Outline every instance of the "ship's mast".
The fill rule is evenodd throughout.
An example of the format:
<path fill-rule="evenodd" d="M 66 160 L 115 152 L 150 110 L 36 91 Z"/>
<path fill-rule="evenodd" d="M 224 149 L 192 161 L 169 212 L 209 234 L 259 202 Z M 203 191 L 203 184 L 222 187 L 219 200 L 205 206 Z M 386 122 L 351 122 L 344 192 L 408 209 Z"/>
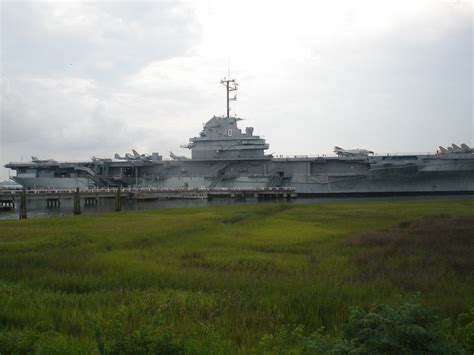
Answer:
<path fill-rule="evenodd" d="M 233 96 L 235 97 L 230 97 L 230 92 L 235 91 L 237 90 L 238 86 L 238 85 L 235 80 L 236 79 L 227 79 L 225 78 L 221 80 L 221 84 L 225 86 L 226 87 L 227 101 L 227 118 L 231 117 L 230 116 L 230 101 L 236 101 L 237 99 L 236 95 Z"/>

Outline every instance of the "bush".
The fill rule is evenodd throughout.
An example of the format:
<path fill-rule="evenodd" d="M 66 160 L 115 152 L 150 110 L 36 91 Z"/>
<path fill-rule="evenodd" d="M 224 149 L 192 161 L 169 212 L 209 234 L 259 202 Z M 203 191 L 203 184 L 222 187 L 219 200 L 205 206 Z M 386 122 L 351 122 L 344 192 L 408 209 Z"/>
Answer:
<path fill-rule="evenodd" d="M 12 330 L 0 329 L 0 354 L 46 354 L 50 355 L 57 354 L 94 354 L 98 353 L 96 346 L 92 343 L 87 341 L 70 338 L 53 331 L 48 331 L 42 332 L 36 329 Z"/>
<path fill-rule="evenodd" d="M 457 354 L 462 353 L 461 345 L 451 336 L 449 321 L 438 318 L 433 312 L 417 303 L 409 302 L 396 306 L 382 304 L 375 306 L 367 312 L 356 308 L 352 310 L 348 322 L 343 325 L 341 337 L 331 338 L 318 332 L 307 340 L 306 349 L 310 351 L 316 351 L 323 354 L 337 354 L 341 353 L 362 354 Z"/>
<path fill-rule="evenodd" d="M 19 331 L 21 330 L 14 330 L 0 329 L 0 354 L 25 354 L 31 352 L 35 343 L 37 342 L 41 335 L 36 331 L 30 329 Z"/>
<path fill-rule="evenodd" d="M 470 307 L 467 312 L 460 314 L 457 321 L 457 326 L 455 331 L 455 335 L 457 340 L 463 347 L 465 351 L 469 354 L 474 354 L 474 307 Z"/>

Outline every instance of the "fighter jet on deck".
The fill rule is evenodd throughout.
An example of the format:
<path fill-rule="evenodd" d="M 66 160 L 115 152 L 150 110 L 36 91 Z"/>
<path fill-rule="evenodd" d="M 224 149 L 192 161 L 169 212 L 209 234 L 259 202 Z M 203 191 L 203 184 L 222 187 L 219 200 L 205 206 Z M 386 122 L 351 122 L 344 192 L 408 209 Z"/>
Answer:
<path fill-rule="evenodd" d="M 141 155 L 134 149 L 132 149 L 132 152 L 135 157 L 139 157 Z"/>
<path fill-rule="evenodd" d="M 459 153 L 463 152 L 461 148 L 455 144 L 453 142 L 452 146 L 453 150 L 455 153 Z"/>
<path fill-rule="evenodd" d="M 32 156 L 31 158 L 33 163 L 52 163 L 56 162 L 55 160 L 51 159 L 41 160 L 37 158 L 39 157 L 35 156 Z"/>
<path fill-rule="evenodd" d="M 450 152 L 445 148 L 443 146 L 439 146 L 439 150 L 438 153 L 441 154 L 446 154 Z"/>
<path fill-rule="evenodd" d="M 151 158 L 151 156 L 146 154 L 140 154 L 134 149 L 132 149 L 132 150 L 134 157 L 142 160 L 150 160 Z"/>
<path fill-rule="evenodd" d="M 120 156 L 119 154 L 115 153 L 114 158 L 118 160 L 138 160 L 138 158 L 129 153 L 125 153 L 125 156 Z"/>
<path fill-rule="evenodd" d="M 467 144 L 463 143 L 462 145 L 461 143 L 461 148 L 464 153 L 474 153 L 474 148 L 470 148 Z"/>
<path fill-rule="evenodd" d="M 115 153 L 114 158 L 118 160 L 127 160 L 127 158 L 125 157 L 120 156 L 118 153 Z"/>
<path fill-rule="evenodd" d="M 111 161 L 111 159 L 109 158 L 101 158 L 93 156 L 92 155 L 91 160 L 94 162 L 100 162 L 107 161 Z"/>
<path fill-rule="evenodd" d="M 455 154 L 459 154 L 474 153 L 474 149 L 469 147 L 467 144 L 464 143 L 460 146 L 453 144 L 445 149 L 443 146 L 439 146 L 439 149 L 438 154 L 449 154 L 447 153 Z"/>
<path fill-rule="evenodd" d="M 170 150 L 170 158 L 176 160 L 188 160 L 189 158 L 185 156 L 182 156 L 176 155 L 172 152 Z"/>
<path fill-rule="evenodd" d="M 129 160 L 127 161 L 134 160 L 151 160 L 151 156 L 149 155 L 143 154 L 139 154 L 136 150 L 132 149 L 132 153 L 134 154 L 126 153 L 125 152 L 125 156 L 120 156 L 120 155 L 116 153 L 114 157 L 118 160 Z"/>
<path fill-rule="evenodd" d="M 347 150 L 337 146 L 335 146 L 334 149 L 334 153 L 335 153 L 339 156 L 345 156 L 343 157 L 354 156 L 367 156 L 370 154 L 375 154 L 373 153 L 375 152 L 364 149 L 353 149 Z"/>

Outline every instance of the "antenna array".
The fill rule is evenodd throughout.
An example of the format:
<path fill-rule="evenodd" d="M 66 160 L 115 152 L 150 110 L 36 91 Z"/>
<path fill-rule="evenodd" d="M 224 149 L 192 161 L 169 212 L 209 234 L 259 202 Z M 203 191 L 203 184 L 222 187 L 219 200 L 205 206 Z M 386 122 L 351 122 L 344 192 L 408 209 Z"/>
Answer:
<path fill-rule="evenodd" d="M 238 89 L 238 83 L 236 83 L 235 79 L 229 79 L 223 78 L 220 83 L 226 87 L 227 99 L 227 118 L 231 117 L 230 116 L 230 101 L 236 101 L 237 99 L 236 95 L 233 96 L 235 97 L 230 97 L 230 92 L 235 91 Z"/>

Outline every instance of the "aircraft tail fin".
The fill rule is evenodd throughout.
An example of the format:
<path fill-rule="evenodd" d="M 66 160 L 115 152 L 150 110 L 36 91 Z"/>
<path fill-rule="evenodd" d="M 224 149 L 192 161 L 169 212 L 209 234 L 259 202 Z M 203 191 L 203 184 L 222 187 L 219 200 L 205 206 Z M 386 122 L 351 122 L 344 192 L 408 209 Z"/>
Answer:
<path fill-rule="evenodd" d="M 452 146 L 454 151 L 458 151 L 458 152 L 462 150 L 460 147 L 453 143 Z"/>
<path fill-rule="evenodd" d="M 469 147 L 467 144 L 463 143 L 462 145 L 461 143 L 461 148 L 463 152 L 468 153 L 474 153 L 474 148 Z"/>

